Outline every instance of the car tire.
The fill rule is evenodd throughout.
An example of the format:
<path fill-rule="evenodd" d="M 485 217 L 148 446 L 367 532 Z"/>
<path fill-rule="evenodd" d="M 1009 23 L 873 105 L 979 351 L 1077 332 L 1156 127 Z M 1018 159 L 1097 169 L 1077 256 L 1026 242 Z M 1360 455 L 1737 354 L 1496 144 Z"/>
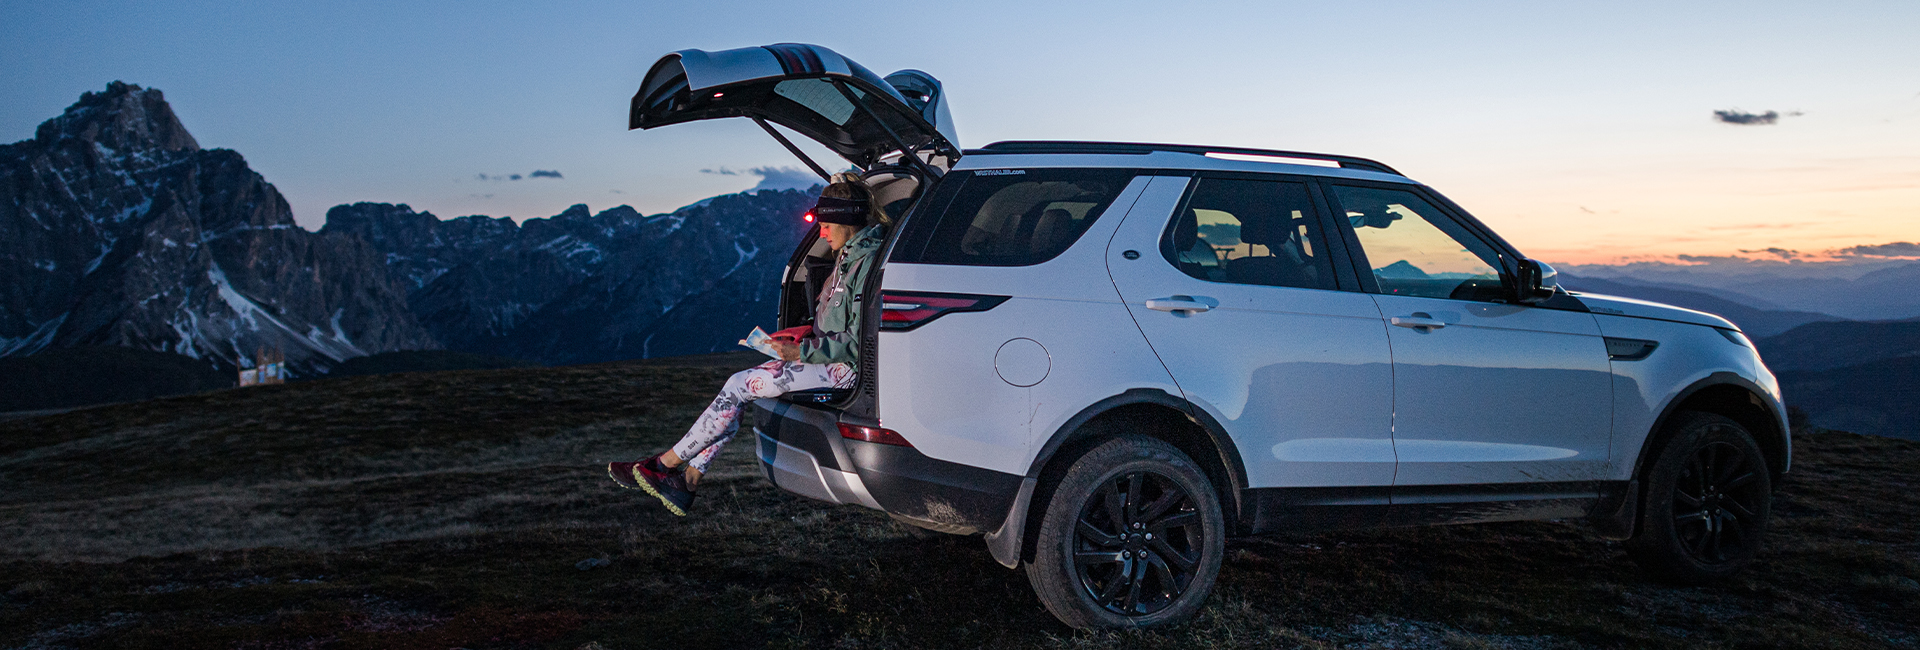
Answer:
<path fill-rule="evenodd" d="M 1746 428 L 1730 418 L 1705 412 L 1683 412 L 1676 416 L 1661 447 L 1642 479 L 1647 490 L 1635 535 L 1625 543 L 1630 557 L 1654 578 L 1681 584 L 1700 585 L 1727 578 L 1752 562 L 1763 540 L 1770 515 L 1772 496 L 1771 474 L 1765 457 Z"/>
<path fill-rule="evenodd" d="M 1041 513 L 1033 559 L 1024 566 L 1030 582 L 1046 608 L 1063 622 L 1078 629 L 1151 627 L 1185 620 L 1197 612 L 1215 584 L 1224 551 L 1225 524 L 1217 493 L 1200 466 L 1171 444 L 1146 436 L 1124 435 L 1096 445 L 1078 457 L 1060 477 Z"/>

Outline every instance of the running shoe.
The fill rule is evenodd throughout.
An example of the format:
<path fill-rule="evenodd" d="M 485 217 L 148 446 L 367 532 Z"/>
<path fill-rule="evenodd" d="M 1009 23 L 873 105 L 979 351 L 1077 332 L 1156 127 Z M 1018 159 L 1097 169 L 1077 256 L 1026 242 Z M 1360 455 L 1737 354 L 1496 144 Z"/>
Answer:
<path fill-rule="evenodd" d="M 631 462 L 612 462 L 608 464 L 608 474 L 615 483 L 624 488 L 631 489 L 643 489 L 641 485 L 635 478 L 634 469 L 643 464 L 650 462 L 657 462 L 653 457 L 641 461 Z"/>
<path fill-rule="evenodd" d="M 660 464 L 655 457 L 632 464 L 631 474 L 638 487 L 659 499 L 668 510 L 677 516 L 685 516 L 695 496 L 693 490 L 686 484 L 684 468 L 668 468 Z"/>

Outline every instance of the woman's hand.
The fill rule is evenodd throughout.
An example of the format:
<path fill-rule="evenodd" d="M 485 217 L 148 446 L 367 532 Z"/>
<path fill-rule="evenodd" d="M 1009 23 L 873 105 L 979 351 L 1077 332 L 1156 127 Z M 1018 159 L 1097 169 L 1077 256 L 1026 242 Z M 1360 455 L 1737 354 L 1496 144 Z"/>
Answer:
<path fill-rule="evenodd" d="M 772 339 L 768 341 L 768 345 L 778 354 L 780 359 L 784 361 L 797 361 L 800 357 L 800 346 L 796 343 L 783 338 L 781 339 Z"/>

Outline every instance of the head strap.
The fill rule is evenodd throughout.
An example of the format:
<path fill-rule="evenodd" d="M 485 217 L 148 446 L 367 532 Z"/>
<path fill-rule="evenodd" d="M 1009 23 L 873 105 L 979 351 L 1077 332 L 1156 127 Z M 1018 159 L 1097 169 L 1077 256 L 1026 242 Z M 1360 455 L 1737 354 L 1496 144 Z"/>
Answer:
<path fill-rule="evenodd" d="M 866 226 L 869 210 L 868 201 L 822 196 L 811 211 L 817 221 L 852 226 Z"/>

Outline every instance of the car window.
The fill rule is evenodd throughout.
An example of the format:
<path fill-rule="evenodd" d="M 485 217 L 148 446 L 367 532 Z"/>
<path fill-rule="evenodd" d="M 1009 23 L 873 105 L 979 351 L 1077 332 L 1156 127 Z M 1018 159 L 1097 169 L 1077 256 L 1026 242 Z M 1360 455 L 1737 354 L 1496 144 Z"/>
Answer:
<path fill-rule="evenodd" d="M 1494 249 L 1417 195 L 1408 191 L 1362 187 L 1334 186 L 1333 191 L 1355 232 L 1382 293 L 1387 294 L 1500 302 L 1506 298 L 1499 270 L 1499 256 Z"/>
<path fill-rule="evenodd" d="M 911 243 L 917 250 L 897 253 L 892 261 L 977 266 L 1022 266 L 1042 263 L 1059 255 L 1079 239 L 1134 176 L 1131 170 L 1036 169 L 1032 170 L 984 170 L 967 176 L 937 223 L 910 223 L 902 241 Z"/>
<path fill-rule="evenodd" d="M 1309 192 L 1303 183 L 1236 179 L 1202 178 L 1163 236 L 1161 246 L 1163 256 L 1190 277 L 1215 282 L 1332 290 L 1335 286 L 1321 228 Z"/>

